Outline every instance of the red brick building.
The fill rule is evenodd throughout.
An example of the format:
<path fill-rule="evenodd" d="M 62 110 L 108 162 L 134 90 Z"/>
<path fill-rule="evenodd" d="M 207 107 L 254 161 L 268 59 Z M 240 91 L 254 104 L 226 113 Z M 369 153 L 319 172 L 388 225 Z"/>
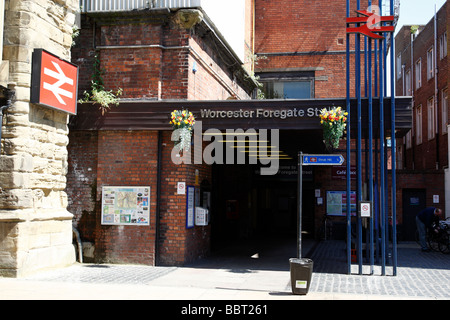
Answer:
<path fill-rule="evenodd" d="M 448 168 L 448 126 L 449 122 L 448 107 L 448 59 L 447 54 L 448 12 L 449 8 L 447 1 L 430 20 L 427 25 L 417 26 L 404 26 L 398 33 L 395 39 L 396 43 L 395 55 L 396 59 L 396 96 L 413 96 L 413 128 L 398 144 L 397 148 L 399 176 L 398 195 L 403 201 L 403 222 L 405 232 L 410 233 L 415 230 L 414 216 L 422 208 L 429 206 L 439 207 L 448 213 L 448 183 L 444 183 Z"/>
<path fill-rule="evenodd" d="M 83 240 L 94 244 L 95 252 L 90 257 L 99 262 L 181 265 L 209 254 L 212 247 L 236 241 L 268 239 L 272 237 L 287 237 L 295 241 L 297 232 L 297 153 L 326 153 L 318 117 L 319 109 L 332 106 L 345 106 L 345 24 L 346 10 L 344 1 L 331 5 L 324 1 L 287 1 L 245 0 L 239 10 L 231 10 L 231 15 L 240 24 L 243 35 L 240 49 L 229 44 L 233 39 L 208 16 L 209 1 L 192 1 L 191 10 L 161 7 L 115 12 L 108 10 L 95 10 L 88 6 L 81 16 L 81 32 L 74 48 L 72 61 L 80 66 L 80 91 L 89 90 L 93 66 L 100 64 L 104 87 L 108 90 L 124 89 L 120 103 L 102 115 L 95 104 L 79 104 L 78 116 L 71 118 L 70 129 L 68 187 L 69 209 L 75 216 L 75 224 Z M 171 111 L 188 107 L 203 124 L 203 131 L 214 128 L 225 129 L 259 130 L 260 136 L 268 130 L 270 142 L 279 141 L 279 149 L 286 155 L 276 160 L 279 167 L 277 174 L 264 176 L 260 175 L 263 162 L 239 164 L 235 161 L 239 150 L 232 154 L 231 162 L 210 164 L 204 162 L 176 165 L 173 160 L 169 115 Z M 342 192 L 346 189 L 341 167 L 314 167 L 304 172 L 303 227 L 308 237 L 315 237 L 321 225 L 329 192 Z M 149 224 L 140 225 L 123 223 L 105 224 L 102 219 L 105 215 L 105 188 L 109 186 L 149 187 Z M 209 207 L 210 220 L 207 226 L 194 224 L 189 220 L 190 196 L 179 190 L 180 186 L 195 187 L 195 206 Z M 346 226 L 342 216 L 335 219 L 335 237 L 342 237 Z M 257 100 L 255 74 L 263 85 L 263 91 L 269 100 Z M 409 99 L 398 104 L 408 116 Z M 223 143 L 227 152 L 239 146 Z M 203 135 L 203 153 L 208 149 L 207 140 Z M 337 152 L 346 153 L 343 140 Z"/>

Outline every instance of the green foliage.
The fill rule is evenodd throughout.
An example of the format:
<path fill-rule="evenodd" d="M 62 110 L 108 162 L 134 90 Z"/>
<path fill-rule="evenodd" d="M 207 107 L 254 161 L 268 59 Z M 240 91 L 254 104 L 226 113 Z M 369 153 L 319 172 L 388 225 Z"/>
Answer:
<path fill-rule="evenodd" d="M 94 104 L 99 104 L 103 115 L 106 111 L 110 109 L 111 105 L 119 105 L 119 97 L 123 91 L 120 87 L 117 91 L 105 90 L 102 76 L 103 72 L 100 65 L 100 60 L 97 53 L 94 58 L 93 73 L 91 83 L 91 89 L 88 91 L 84 91 L 83 98 L 79 100 L 79 103 L 91 102 Z"/>

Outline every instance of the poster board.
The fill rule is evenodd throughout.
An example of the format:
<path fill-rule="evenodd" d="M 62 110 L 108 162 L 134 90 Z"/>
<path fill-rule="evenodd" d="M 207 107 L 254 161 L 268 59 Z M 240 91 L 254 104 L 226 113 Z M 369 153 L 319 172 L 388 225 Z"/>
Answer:
<path fill-rule="evenodd" d="M 129 186 L 104 186 L 102 189 L 102 200 L 101 223 L 103 225 L 133 225 L 146 226 L 150 225 L 150 194 L 151 188 L 148 186 L 139 186 L 135 187 Z"/>
<path fill-rule="evenodd" d="M 327 191 L 326 197 L 327 211 L 327 215 L 336 216 L 346 216 L 347 204 L 347 191 Z M 350 192 L 351 200 L 351 215 L 356 217 L 356 192 Z"/>
<path fill-rule="evenodd" d="M 187 186 L 186 189 L 186 227 L 187 229 L 192 228 L 194 227 L 195 217 L 195 187 L 193 186 Z"/>

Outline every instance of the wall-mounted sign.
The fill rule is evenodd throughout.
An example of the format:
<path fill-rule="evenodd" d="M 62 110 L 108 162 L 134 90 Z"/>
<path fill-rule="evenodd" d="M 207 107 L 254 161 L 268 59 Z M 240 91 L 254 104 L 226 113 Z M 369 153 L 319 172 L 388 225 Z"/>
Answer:
<path fill-rule="evenodd" d="M 114 187 L 110 186 L 105 186 L 102 190 L 102 201 L 101 224 L 106 225 L 150 225 L 150 187 L 148 186 L 131 187 L 125 186 Z"/>
<path fill-rule="evenodd" d="M 186 228 L 192 228 L 194 227 L 195 217 L 195 187 L 193 186 L 187 186 L 186 191 L 187 196 L 186 197 Z"/>
<path fill-rule="evenodd" d="M 371 202 L 369 201 L 361 201 L 359 204 L 359 214 L 361 218 L 370 218 L 371 216 Z"/>
<path fill-rule="evenodd" d="M 347 195 L 346 191 L 327 191 L 326 195 L 327 213 L 328 215 L 339 216 L 346 216 L 347 206 Z M 351 215 L 354 216 L 356 215 L 356 192 L 352 191 L 350 194 L 351 200 Z"/>
<path fill-rule="evenodd" d="M 186 194 L 186 183 L 184 182 L 178 182 L 177 185 L 177 194 L 181 194 L 182 195 Z"/>
<path fill-rule="evenodd" d="M 331 169 L 331 179 L 336 180 L 346 180 L 346 170 L 347 170 L 346 166 L 332 166 Z M 351 180 L 356 180 L 356 166 L 351 166 L 350 175 Z"/>
<path fill-rule="evenodd" d="M 54 55 L 42 49 L 35 49 L 32 58 L 32 74 L 31 97 L 31 102 L 46 106 L 72 114 L 76 114 L 78 79 L 78 67 L 71 63 L 61 59 Z"/>
<path fill-rule="evenodd" d="M 318 107 L 299 108 L 295 107 L 289 108 L 282 108 L 278 109 L 264 108 L 259 108 L 248 110 L 241 108 L 237 110 L 231 110 L 201 109 L 200 112 L 201 119 L 205 119 L 209 118 L 214 119 L 222 119 L 226 118 L 230 119 L 235 118 L 240 119 L 251 118 L 249 119 L 268 118 L 276 118 L 284 120 L 289 118 L 318 117 L 322 108 Z"/>

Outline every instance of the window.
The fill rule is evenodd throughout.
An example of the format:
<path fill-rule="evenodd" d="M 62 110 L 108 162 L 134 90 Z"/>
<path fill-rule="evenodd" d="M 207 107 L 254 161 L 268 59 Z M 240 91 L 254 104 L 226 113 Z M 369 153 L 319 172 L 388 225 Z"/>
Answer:
<path fill-rule="evenodd" d="M 406 133 L 405 141 L 406 139 L 405 145 L 406 143 L 406 149 L 411 149 L 412 145 L 412 130 L 409 130 L 407 134 Z"/>
<path fill-rule="evenodd" d="M 446 89 L 442 91 L 442 101 L 441 106 L 442 104 L 442 132 L 443 134 L 448 132 L 447 126 L 448 124 L 448 89 Z"/>
<path fill-rule="evenodd" d="M 307 99 L 314 98 L 314 72 L 289 72 L 285 73 L 260 73 L 260 81 L 263 85 L 266 100 L 267 99 Z"/>
<path fill-rule="evenodd" d="M 405 78 L 405 95 L 410 96 L 412 95 L 411 86 L 411 73 L 409 69 L 406 73 Z"/>
<path fill-rule="evenodd" d="M 268 93 L 270 97 L 277 99 L 306 99 L 311 98 L 311 81 L 282 81 L 280 82 L 275 82 L 267 83 L 265 87 L 266 89 L 266 93 Z"/>
<path fill-rule="evenodd" d="M 440 38 L 440 58 L 441 60 L 447 56 L 447 32 L 445 32 Z"/>
<path fill-rule="evenodd" d="M 428 139 L 430 140 L 434 138 L 436 130 L 435 111 L 434 97 L 432 97 L 428 99 L 427 104 L 427 113 L 428 133 Z"/>
<path fill-rule="evenodd" d="M 416 61 L 415 68 L 415 76 L 416 90 L 420 88 L 422 83 L 421 80 L 422 79 L 421 70 L 422 66 L 421 65 L 421 57 L 420 59 Z"/>
<path fill-rule="evenodd" d="M 402 68 L 401 57 L 401 53 L 397 56 L 396 63 L 396 67 L 397 79 L 400 79 L 402 75 Z"/>
<path fill-rule="evenodd" d="M 403 168 L 403 145 L 399 145 L 397 146 L 396 147 L 397 150 L 396 155 L 396 167 L 398 170 L 402 170 Z"/>
<path fill-rule="evenodd" d="M 427 80 L 428 80 L 434 77 L 434 60 L 433 47 L 431 47 L 427 52 Z"/>
<path fill-rule="evenodd" d="M 416 109 L 416 121 L 415 125 L 416 129 L 416 144 L 418 145 L 422 143 L 422 105 L 419 105 Z"/>

